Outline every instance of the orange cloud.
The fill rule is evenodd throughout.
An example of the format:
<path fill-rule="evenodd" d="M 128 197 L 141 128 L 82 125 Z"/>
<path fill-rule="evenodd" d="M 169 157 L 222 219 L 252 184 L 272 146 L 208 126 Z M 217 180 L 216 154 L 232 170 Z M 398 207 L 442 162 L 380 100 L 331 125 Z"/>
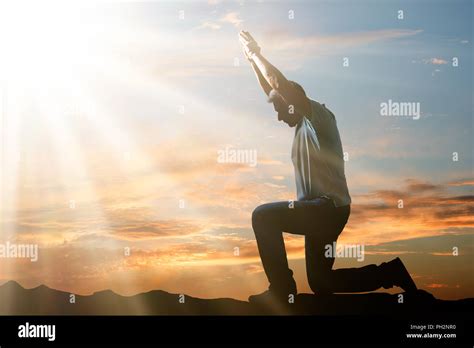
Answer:
<path fill-rule="evenodd" d="M 450 286 L 446 284 L 442 284 L 435 283 L 431 284 L 426 285 L 426 287 L 431 289 L 446 288 Z"/>
<path fill-rule="evenodd" d="M 434 58 L 425 59 L 422 61 L 426 64 L 441 65 L 443 65 L 449 63 L 445 60 L 440 58 L 436 58 L 436 57 Z"/>
<path fill-rule="evenodd" d="M 474 180 L 470 179 L 465 179 L 461 180 L 455 181 L 448 183 L 449 186 L 473 186 L 474 184 Z"/>

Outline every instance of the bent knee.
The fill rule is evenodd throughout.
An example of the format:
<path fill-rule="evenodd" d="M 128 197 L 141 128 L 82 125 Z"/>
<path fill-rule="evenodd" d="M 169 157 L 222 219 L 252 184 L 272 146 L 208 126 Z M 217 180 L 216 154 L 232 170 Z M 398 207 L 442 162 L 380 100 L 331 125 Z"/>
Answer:
<path fill-rule="evenodd" d="M 252 222 L 253 226 L 255 226 L 270 219 L 273 212 L 271 206 L 272 208 L 271 203 L 267 203 L 261 205 L 254 209 L 254 210 L 252 214 Z"/>

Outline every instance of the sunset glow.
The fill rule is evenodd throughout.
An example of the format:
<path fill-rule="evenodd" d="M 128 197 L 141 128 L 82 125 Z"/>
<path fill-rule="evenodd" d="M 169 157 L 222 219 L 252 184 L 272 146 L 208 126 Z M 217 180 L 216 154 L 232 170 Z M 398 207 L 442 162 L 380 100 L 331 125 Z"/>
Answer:
<path fill-rule="evenodd" d="M 274 111 L 258 88 L 238 44 L 237 33 L 243 28 L 252 29 L 265 51 L 288 76 L 302 84 L 312 98 L 328 105 L 336 116 L 345 151 L 350 155 L 345 168 L 353 203 L 352 214 L 339 242 L 365 244 L 365 261 L 351 259 L 337 260 L 335 267 L 353 267 L 387 261 L 392 254 L 401 255 L 419 286 L 446 300 L 474 296 L 473 266 L 472 79 L 472 30 L 464 6 L 454 6 L 447 22 L 408 21 L 403 25 L 391 20 L 370 22 L 363 8 L 373 5 L 372 12 L 382 11 L 387 5 L 360 4 L 360 8 L 340 13 L 325 3 L 300 2 L 292 5 L 301 20 L 289 24 L 280 18 L 289 11 L 283 2 L 268 8 L 264 1 L 246 5 L 227 2 L 102 2 L 8 1 L 0 3 L 0 104 L 2 147 L 0 243 L 38 244 L 39 261 L 0 258 L 0 284 L 13 279 L 26 287 L 41 285 L 81 294 L 107 289 L 129 295 L 156 289 L 206 298 L 229 297 L 243 299 L 267 287 L 250 222 L 253 208 L 265 202 L 295 199 L 295 186 L 290 154 L 293 131 L 277 121 Z M 304 238 L 286 235 L 286 245 L 300 292 L 309 292 L 304 265 Z M 421 102 L 421 118 L 413 119 L 380 116 L 380 103 L 404 98 Z M 219 161 L 219 152 L 231 149 L 255 150 L 257 164 Z M 305 13 L 321 13 L 321 22 L 304 17 Z M 444 9 L 432 5 L 428 15 L 437 16 Z M 342 66 L 342 58 L 350 57 L 350 69 Z M 459 57 L 460 66 L 452 67 L 452 56 Z M 407 6 L 415 13 L 420 7 L 416 2 Z M 334 22 L 346 24 L 338 29 Z"/>

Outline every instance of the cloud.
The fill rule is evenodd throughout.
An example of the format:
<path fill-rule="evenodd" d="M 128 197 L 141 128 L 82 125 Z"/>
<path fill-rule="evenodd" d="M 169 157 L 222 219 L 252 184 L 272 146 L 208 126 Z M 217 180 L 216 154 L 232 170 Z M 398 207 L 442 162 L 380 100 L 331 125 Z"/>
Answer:
<path fill-rule="evenodd" d="M 267 158 L 261 158 L 258 160 L 258 164 L 263 165 L 282 165 L 283 163 L 281 161 Z"/>
<path fill-rule="evenodd" d="M 474 196 L 449 194 L 449 184 L 434 184 L 411 179 L 406 181 L 404 187 L 396 190 L 378 190 L 365 194 L 353 196 L 353 201 L 350 220 L 346 226 L 346 230 L 341 237 L 350 241 L 363 241 L 367 244 L 376 244 L 388 242 L 394 240 L 441 235 L 453 231 L 463 231 L 474 228 Z M 403 201 L 403 207 L 399 208 L 399 201 Z"/>
<path fill-rule="evenodd" d="M 140 220 L 136 221 L 131 220 L 120 223 L 115 223 L 112 227 L 111 235 L 119 239 L 128 240 L 146 240 L 174 236 L 182 236 L 196 233 L 202 230 L 201 226 L 192 222 L 174 219 L 176 220 L 173 220 L 145 222 Z"/>
<path fill-rule="evenodd" d="M 195 28 L 196 30 L 203 29 L 219 30 L 221 27 L 221 25 L 215 22 L 209 21 L 203 21 L 199 26 Z"/>
<path fill-rule="evenodd" d="M 237 28 L 239 28 L 241 24 L 241 23 L 245 22 L 240 18 L 240 16 L 239 12 L 229 12 L 216 20 L 207 20 L 203 21 L 200 25 L 194 28 L 194 30 L 206 29 L 217 30 L 221 29 L 222 28 L 222 24 L 228 24 L 232 25 Z"/>
<path fill-rule="evenodd" d="M 219 21 L 224 23 L 228 23 L 233 25 L 238 28 L 243 21 L 240 17 L 238 12 L 229 12 L 223 16 Z"/>
<path fill-rule="evenodd" d="M 398 39 L 414 36 L 422 32 L 422 30 L 400 29 L 388 29 L 384 30 L 378 30 L 349 33 L 322 35 L 296 36 L 286 31 L 271 31 L 266 33 L 263 38 L 266 48 L 269 44 L 271 49 L 279 51 L 287 51 L 294 52 L 303 51 L 307 53 L 308 51 L 325 52 L 356 46 L 365 45 L 377 42 L 381 42 L 389 40 Z"/>
<path fill-rule="evenodd" d="M 267 183 L 269 182 L 265 183 L 265 185 L 270 186 L 268 187 L 279 189 L 283 189 L 288 188 L 284 185 L 280 185 L 272 183 Z"/>
<path fill-rule="evenodd" d="M 433 283 L 431 284 L 424 285 L 428 288 L 433 289 L 443 288 L 447 288 L 450 286 L 446 284 Z"/>
<path fill-rule="evenodd" d="M 425 192 L 438 190 L 441 189 L 440 185 L 436 185 L 428 182 L 425 182 L 414 179 L 408 179 L 404 182 L 406 182 L 406 191 L 414 193 L 421 193 Z"/>
<path fill-rule="evenodd" d="M 447 185 L 450 186 L 474 186 L 474 180 L 472 179 L 461 179 L 463 180 L 453 181 L 448 183 Z"/>
<path fill-rule="evenodd" d="M 426 64 L 441 65 L 449 63 L 445 60 L 440 58 L 430 58 L 428 59 L 423 59 L 423 62 Z"/>
<path fill-rule="evenodd" d="M 279 67 L 285 70 L 299 70 L 303 67 L 306 60 L 321 56 L 329 56 L 345 54 L 351 54 L 351 49 L 359 49 L 365 47 L 387 42 L 391 40 L 397 40 L 415 36 L 422 32 L 422 30 L 400 29 L 393 29 L 377 30 L 354 32 L 347 32 L 328 34 L 297 35 L 291 31 L 278 29 L 273 29 L 262 32 L 262 34 L 254 33 L 254 36 L 259 44 L 263 47 L 265 52 L 278 57 L 278 61 Z"/>
<path fill-rule="evenodd" d="M 472 245 L 472 234 L 465 233 L 469 231 L 464 231 L 464 233 L 446 233 L 434 236 L 404 239 L 381 243 L 374 245 L 367 246 L 366 250 L 370 253 L 380 252 L 399 253 L 416 253 L 425 255 L 444 256 L 454 256 L 452 246 L 459 246 L 458 255 L 471 255 L 474 253 L 474 249 Z"/>

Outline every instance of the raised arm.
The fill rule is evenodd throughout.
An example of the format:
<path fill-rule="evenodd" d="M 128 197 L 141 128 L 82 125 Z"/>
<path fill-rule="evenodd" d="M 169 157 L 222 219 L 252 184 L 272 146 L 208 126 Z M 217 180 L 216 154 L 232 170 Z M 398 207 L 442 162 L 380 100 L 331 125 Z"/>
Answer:
<path fill-rule="evenodd" d="M 260 85 L 267 96 L 269 96 L 270 92 L 272 88 L 268 83 L 260 71 L 256 64 L 252 59 L 249 54 L 248 50 L 244 46 L 244 54 L 251 64 L 253 70 Z"/>
<path fill-rule="evenodd" d="M 270 92 L 271 92 L 272 88 L 268 83 L 264 76 L 262 74 L 260 70 L 254 61 L 252 59 L 251 64 L 251 65 L 259 83 L 266 95 L 269 96 Z"/>
<path fill-rule="evenodd" d="M 269 86 L 280 94 L 288 105 L 293 105 L 296 111 L 300 114 L 306 116 L 311 115 L 311 103 L 304 93 L 297 88 L 275 67 L 266 59 L 261 55 L 260 48 L 249 32 L 240 31 L 239 38 L 244 48 L 246 54 L 256 67 Z"/>

